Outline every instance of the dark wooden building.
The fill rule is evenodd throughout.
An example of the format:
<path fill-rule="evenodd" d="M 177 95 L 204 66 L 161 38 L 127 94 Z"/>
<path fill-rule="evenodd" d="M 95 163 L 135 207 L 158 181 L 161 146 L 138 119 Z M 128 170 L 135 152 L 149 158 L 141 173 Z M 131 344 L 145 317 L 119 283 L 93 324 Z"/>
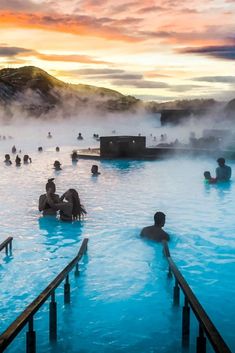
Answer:
<path fill-rule="evenodd" d="M 144 154 L 146 146 L 146 136 L 108 136 L 106 137 L 100 137 L 100 157 L 121 158 L 126 158 L 139 157 Z"/>

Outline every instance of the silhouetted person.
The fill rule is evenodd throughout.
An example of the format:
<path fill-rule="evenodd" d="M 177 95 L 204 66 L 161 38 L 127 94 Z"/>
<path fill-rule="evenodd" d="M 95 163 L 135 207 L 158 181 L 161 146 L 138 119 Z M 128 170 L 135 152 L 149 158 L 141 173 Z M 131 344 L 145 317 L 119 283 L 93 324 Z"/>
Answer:
<path fill-rule="evenodd" d="M 58 151 L 59 153 L 60 149 L 57 145 L 56 150 L 57 153 Z"/>
<path fill-rule="evenodd" d="M 98 170 L 98 165 L 92 165 L 91 172 L 93 176 L 97 176 L 101 174 L 100 173 Z"/>
<path fill-rule="evenodd" d="M 76 190 L 74 189 L 70 189 L 64 193 L 61 198 L 59 203 L 55 203 L 51 197 L 49 192 L 48 191 L 47 198 L 48 200 L 50 205 L 55 211 L 59 210 L 60 212 L 60 219 L 63 221 L 68 221 L 81 220 L 82 217 L 87 213 L 83 206 L 84 205 L 81 205 L 79 196 Z"/>
<path fill-rule="evenodd" d="M 28 156 L 30 155 L 24 155 L 23 160 L 24 164 L 27 164 L 32 163 L 32 159 Z"/>
<path fill-rule="evenodd" d="M 79 132 L 77 139 L 79 140 L 83 140 L 83 137 L 81 133 Z"/>
<path fill-rule="evenodd" d="M 10 165 L 12 165 L 12 163 L 10 159 L 10 155 L 9 154 L 5 154 L 5 158 L 4 163 L 9 166 Z"/>
<path fill-rule="evenodd" d="M 12 153 L 15 154 L 16 153 L 16 149 L 15 144 L 12 148 Z"/>
<path fill-rule="evenodd" d="M 212 177 L 211 176 L 210 172 L 209 171 L 205 171 L 204 174 L 205 179 L 206 183 L 210 184 L 214 184 L 217 183 L 217 179 Z"/>
<path fill-rule="evenodd" d="M 21 164 L 21 158 L 17 155 L 15 160 L 16 166 L 20 166 Z"/>
<path fill-rule="evenodd" d="M 51 207 L 48 201 L 47 194 L 42 194 L 39 199 L 39 205 L 38 207 L 40 212 L 42 212 L 44 216 L 49 215 L 56 215 L 57 213 L 57 211 Z M 55 204 L 60 202 L 60 200 L 59 195 L 55 194 L 56 190 L 56 187 L 54 182 L 54 178 L 50 178 L 52 179 L 48 179 L 48 181 L 46 185 L 46 192 L 49 193 L 50 193 L 50 197 L 53 201 Z"/>
<path fill-rule="evenodd" d="M 47 138 L 52 138 L 51 132 L 48 132 Z"/>
<path fill-rule="evenodd" d="M 54 165 L 54 169 L 57 171 L 58 171 L 62 170 L 61 165 L 61 163 L 57 160 L 56 160 L 53 165 Z"/>
<path fill-rule="evenodd" d="M 73 151 L 71 155 L 72 162 L 77 162 L 79 158 L 77 151 Z"/>
<path fill-rule="evenodd" d="M 38 146 L 38 152 L 42 152 L 43 150 L 44 149 L 40 146 L 39 148 Z"/>
<path fill-rule="evenodd" d="M 152 240 L 159 242 L 160 242 L 163 240 L 169 240 L 169 236 L 162 228 L 164 227 L 165 223 L 165 214 L 162 212 L 156 212 L 154 216 L 154 225 L 143 228 L 140 235 Z"/>
<path fill-rule="evenodd" d="M 217 181 L 228 181 L 230 180 L 232 171 L 231 172 L 231 167 L 226 165 L 225 163 L 225 159 L 223 158 L 218 158 L 217 161 L 219 166 L 216 169 L 216 175 Z"/>

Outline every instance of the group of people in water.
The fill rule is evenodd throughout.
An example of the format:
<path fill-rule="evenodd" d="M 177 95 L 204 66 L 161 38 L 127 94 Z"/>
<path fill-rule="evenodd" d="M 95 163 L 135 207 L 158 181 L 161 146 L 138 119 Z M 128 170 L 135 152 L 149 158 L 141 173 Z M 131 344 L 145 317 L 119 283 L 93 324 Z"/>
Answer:
<path fill-rule="evenodd" d="M 12 165 L 12 162 L 9 154 L 5 154 L 5 159 L 4 161 L 5 165 L 9 165 L 8 166 Z M 24 155 L 23 158 L 23 163 L 26 164 L 32 163 L 32 159 L 28 156 L 30 155 Z M 20 166 L 21 164 L 21 159 L 18 155 L 17 153 L 15 160 L 15 162 L 16 166 Z"/>
<path fill-rule="evenodd" d="M 81 203 L 78 193 L 75 189 L 68 189 L 60 198 L 56 191 L 56 186 L 54 182 L 54 177 L 48 180 L 46 187 L 46 193 L 41 195 L 39 199 L 39 205 L 38 207 L 40 212 L 45 216 L 56 216 L 58 211 L 61 220 L 64 221 L 69 221 L 69 222 L 77 220 L 81 220 L 87 212 L 84 207 Z"/>
<path fill-rule="evenodd" d="M 216 169 L 216 177 L 212 177 L 210 172 L 205 170 L 204 175 L 206 183 L 211 184 L 215 184 L 218 182 L 227 182 L 230 180 L 232 172 L 231 167 L 225 164 L 225 159 L 221 157 L 217 159 L 218 166 Z"/>

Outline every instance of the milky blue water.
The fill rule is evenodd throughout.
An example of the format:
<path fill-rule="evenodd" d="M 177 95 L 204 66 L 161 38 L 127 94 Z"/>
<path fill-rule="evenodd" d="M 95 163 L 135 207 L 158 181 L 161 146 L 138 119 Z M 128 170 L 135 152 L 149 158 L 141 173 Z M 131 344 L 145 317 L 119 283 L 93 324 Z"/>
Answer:
<path fill-rule="evenodd" d="M 234 280 L 235 264 L 235 188 L 233 180 L 227 185 L 205 185 L 202 176 L 204 170 L 215 171 L 216 163 L 211 159 L 171 159 L 163 161 L 97 161 L 101 174 L 97 178 L 90 176 L 91 160 L 80 160 L 77 165 L 72 165 L 69 155 L 73 146 L 63 146 L 57 154 L 52 142 L 41 155 L 33 148 L 29 151 L 34 163 L 27 165 L 7 167 L 0 162 L 1 181 L 0 186 L 0 242 L 8 236 L 13 236 L 13 256 L 6 257 L 4 252 L 0 253 L 0 332 L 4 330 L 68 263 L 76 254 L 83 238 L 89 237 L 88 252 L 81 263 L 81 276 L 76 279 L 71 274 L 71 306 L 63 306 L 63 286 L 59 287 L 56 293 L 58 304 L 58 344 L 52 347 L 48 342 L 48 304 L 44 305 L 35 318 L 38 352 L 69 352 L 92 353 L 126 352 L 133 353 L 151 352 L 168 353 L 181 352 L 181 309 L 173 308 L 172 301 L 173 282 L 167 278 L 167 264 L 162 254 L 161 245 L 140 239 L 139 234 L 142 227 L 153 224 L 153 214 L 159 209 L 167 215 L 165 229 L 172 236 L 169 245 L 172 256 L 202 304 L 232 350 L 235 351 L 235 300 L 235 284 Z M 38 196 L 44 192 L 45 183 L 49 177 L 55 177 L 57 192 L 61 194 L 70 187 L 76 187 L 88 213 L 84 221 L 71 224 L 61 222 L 53 217 L 43 218 L 38 211 Z M 23 352 L 25 347 L 25 335 L 21 334 L 7 351 L 14 353 Z M 192 314 L 191 351 L 195 348 L 195 337 L 197 333 L 197 326 Z M 62 162 L 63 170 L 57 174 L 51 169 L 55 158 Z M 230 163 L 235 173 L 235 163 Z"/>

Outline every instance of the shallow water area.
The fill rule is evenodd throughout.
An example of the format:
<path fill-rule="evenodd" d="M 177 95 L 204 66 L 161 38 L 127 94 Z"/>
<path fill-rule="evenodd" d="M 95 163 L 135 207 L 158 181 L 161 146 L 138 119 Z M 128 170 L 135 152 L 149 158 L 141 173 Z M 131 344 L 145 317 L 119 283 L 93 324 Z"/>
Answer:
<path fill-rule="evenodd" d="M 93 161 L 81 160 L 76 164 L 71 163 L 70 154 L 76 143 L 63 143 L 60 152 L 55 152 L 56 143 L 50 142 L 43 153 L 38 153 L 35 147 L 27 150 L 33 160 L 33 164 L 8 167 L 0 163 L 2 201 L 0 205 L 0 242 L 8 236 L 13 236 L 13 254 L 10 258 L 0 252 L 0 276 L 1 284 L 0 325 L 2 332 L 69 262 L 75 256 L 84 237 L 89 237 L 88 252 L 81 264 L 81 275 L 77 280 L 71 276 L 71 306 L 65 307 L 63 303 L 63 287 L 55 291 L 58 302 L 58 344 L 52 348 L 48 342 L 48 304 L 44 305 L 36 316 L 35 325 L 38 335 L 38 352 L 129 352 L 133 353 L 150 352 L 168 353 L 181 352 L 181 310 L 172 306 L 172 289 L 174 283 L 167 278 L 167 263 L 163 256 L 161 245 L 140 239 L 139 234 L 142 227 L 153 224 L 153 215 L 159 209 L 166 214 L 166 229 L 172 238 L 169 244 L 172 256 L 230 348 L 235 352 L 234 323 L 235 303 L 233 299 L 235 294 L 234 274 L 235 268 L 235 230 L 234 207 L 235 191 L 234 182 L 217 185 L 206 185 L 203 181 L 203 170 L 215 171 L 216 163 L 213 159 L 170 159 L 162 161 L 97 161 L 101 175 L 92 178 L 90 171 Z M 84 222 L 64 223 L 53 217 L 41 217 L 38 211 L 38 196 L 43 193 L 46 181 L 54 176 L 59 195 L 72 186 L 76 188 L 88 213 Z M 20 335 L 7 351 L 12 352 L 24 352 L 24 334 Z M 195 347 L 194 338 L 197 334 L 197 325 L 192 317 L 191 352 Z M 56 173 L 52 168 L 55 158 L 62 162 L 62 171 Z M 235 164 L 228 162 L 235 173 Z"/>

